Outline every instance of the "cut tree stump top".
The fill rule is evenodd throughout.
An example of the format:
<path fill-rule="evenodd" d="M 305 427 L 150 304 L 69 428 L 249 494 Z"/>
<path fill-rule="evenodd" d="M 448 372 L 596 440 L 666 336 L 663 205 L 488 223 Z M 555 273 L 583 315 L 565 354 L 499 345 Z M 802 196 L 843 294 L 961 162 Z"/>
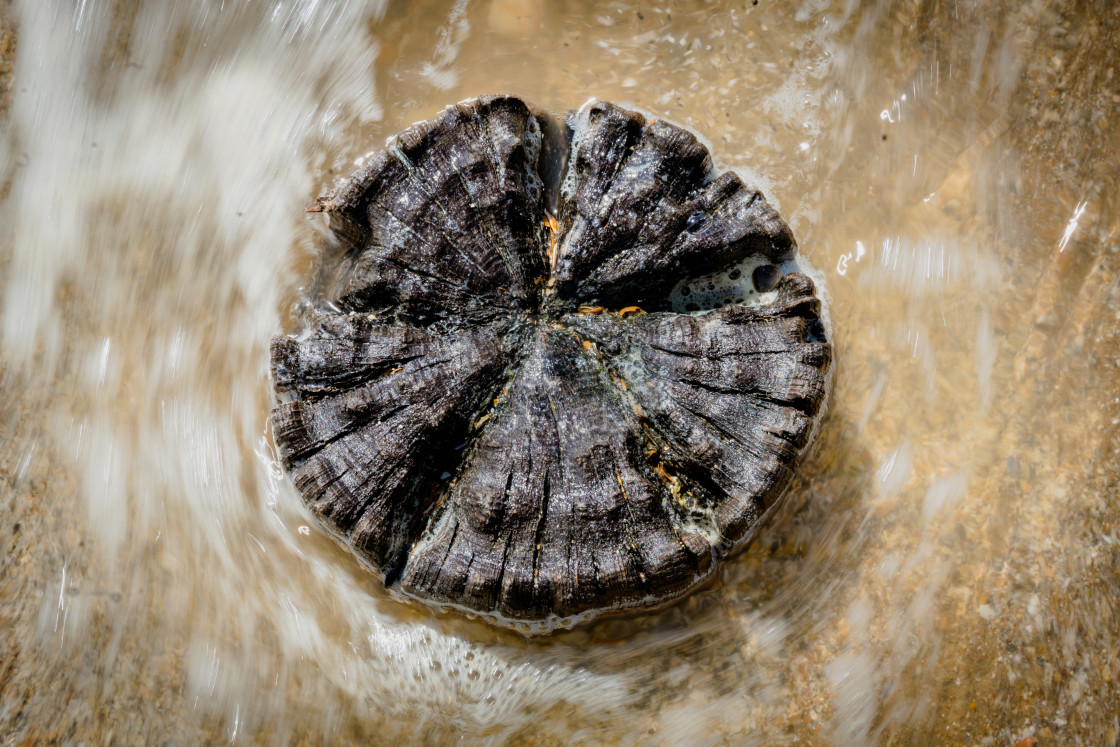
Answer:
<path fill-rule="evenodd" d="M 744 548 L 788 486 L 825 400 L 831 352 L 813 282 L 793 267 L 797 247 L 789 227 L 766 200 L 732 172 L 716 173 L 706 147 L 681 127 L 600 100 L 557 118 L 506 95 L 463 102 L 405 131 L 311 211 L 327 212 L 337 244 L 324 262 L 309 318 L 310 333 L 272 340 L 272 374 L 280 400 L 271 417 L 282 460 L 312 513 L 392 589 L 437 606 L 454 607 L 528 633 L 542 633 L 609 613 L 652 609 L 677 599 L 709 581 L 721 560 Z M 713 273 L 742 282 L 738 297 L 703 308 L 694 302 Z"/>

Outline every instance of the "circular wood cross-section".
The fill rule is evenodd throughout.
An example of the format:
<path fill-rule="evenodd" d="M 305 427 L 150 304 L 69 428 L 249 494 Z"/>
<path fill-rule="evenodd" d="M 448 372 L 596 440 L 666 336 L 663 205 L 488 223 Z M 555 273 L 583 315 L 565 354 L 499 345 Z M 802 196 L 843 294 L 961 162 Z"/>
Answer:
<path fill-rule="evenodd" d="M 338 246 L 321 270 L 307 334 L 272 340 L 272 376 L 281 401 L 272 414 L 276 443 L 303 499 L 325 526 L 393 589 L 436 606 L 453 607 L 529 633 L 547 632 L 607 613 L 661 607 L 706 583 L 722 559 L 744 548 L 789 484 L 825 400 L 831 352 L 813 282 L 797 270 L 794 236 L 772 206 L 731 172 L 716 173 L 706 148 L 686 129 L 601 101 L 556 118 L 512 97 L 486 97 L 459 104 L 406 130 L 313 210 L 327 213 Z"/>

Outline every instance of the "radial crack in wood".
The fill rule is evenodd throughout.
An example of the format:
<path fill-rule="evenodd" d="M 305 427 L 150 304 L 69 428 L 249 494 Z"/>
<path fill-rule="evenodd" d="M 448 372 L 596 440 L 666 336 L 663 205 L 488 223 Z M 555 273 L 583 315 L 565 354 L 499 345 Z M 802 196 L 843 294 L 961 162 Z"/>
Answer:
<path fill-rule="evenodd" d="M 348 360 L 361 356 L 368 378 L 336 393 L 315 398 L 299 398 L 277 405 L 271 419 L 282 457 L 309 507 L 337 537 L 346 538 L 370 565 L 383 572 L 400 561 L 400 549 L 410 543 L 426 505 L 435 497 L 442 473 L 454 464 L 454 446 L 466 438 L 471 417 L 496 392 L 509 359 L 495 330 L 482 327 L 439 338 L 417 331 L 403 335 L 394 329 L 394 344 L 386 346 L 379 335 L 384 328 L 372 325 L 353 325 L 351 339 L 310 339 L 284 352 L 284 365 L 296 371 L 314 372 L 310 385 L 315 387 Z M 273 351 L 286 343 L 278 339 Z"/>

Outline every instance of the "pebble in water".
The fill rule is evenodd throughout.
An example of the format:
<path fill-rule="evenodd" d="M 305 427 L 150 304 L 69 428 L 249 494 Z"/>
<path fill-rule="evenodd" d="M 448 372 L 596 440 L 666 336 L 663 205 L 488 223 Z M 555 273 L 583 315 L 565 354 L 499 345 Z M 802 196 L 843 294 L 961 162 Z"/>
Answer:
<path fill-rule="evenodd" d="M 773 265 L 766 264 L 755 268 L 752 275 L 752 281 L 755 288 L 758 292 L 763 293 L 773 290 L 777 285 L 781 277 L 780 271 Z"/>

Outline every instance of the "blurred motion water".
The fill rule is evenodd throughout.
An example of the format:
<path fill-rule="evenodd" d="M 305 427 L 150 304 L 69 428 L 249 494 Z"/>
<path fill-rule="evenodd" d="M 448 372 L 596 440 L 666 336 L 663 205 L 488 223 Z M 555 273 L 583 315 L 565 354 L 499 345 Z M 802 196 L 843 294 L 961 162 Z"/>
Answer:
<path fill-rule="evenodd" d="M 1041 744 L 1117 744 L 1120 737 L 1120 525 L 1120 280 L 1120 124 L 1120 11 L 1107 0 L 846 0 L 667 2 L 200 0 L 0 0 L 0 738 L 4 743 L 387 742 L 403 739 L 529 744 L 1012 744 L 1031 735 Z M 755 181 L 791 222 L 806 257 L 826 275 L 837 353 L 829 418 L 781 513 L 747 554 L 724 568 L 719 584 L 666 611 L 532 640 L 394 601 L 316 526 L 278 466 L 269 435 L 268 339 L 287 325 L 325 224 L 302 209 L 390 135 L 464 97 L 508 91 L 557 112 L 597 96 L 637 106 L 698 130 L 718 161 Z"/>

